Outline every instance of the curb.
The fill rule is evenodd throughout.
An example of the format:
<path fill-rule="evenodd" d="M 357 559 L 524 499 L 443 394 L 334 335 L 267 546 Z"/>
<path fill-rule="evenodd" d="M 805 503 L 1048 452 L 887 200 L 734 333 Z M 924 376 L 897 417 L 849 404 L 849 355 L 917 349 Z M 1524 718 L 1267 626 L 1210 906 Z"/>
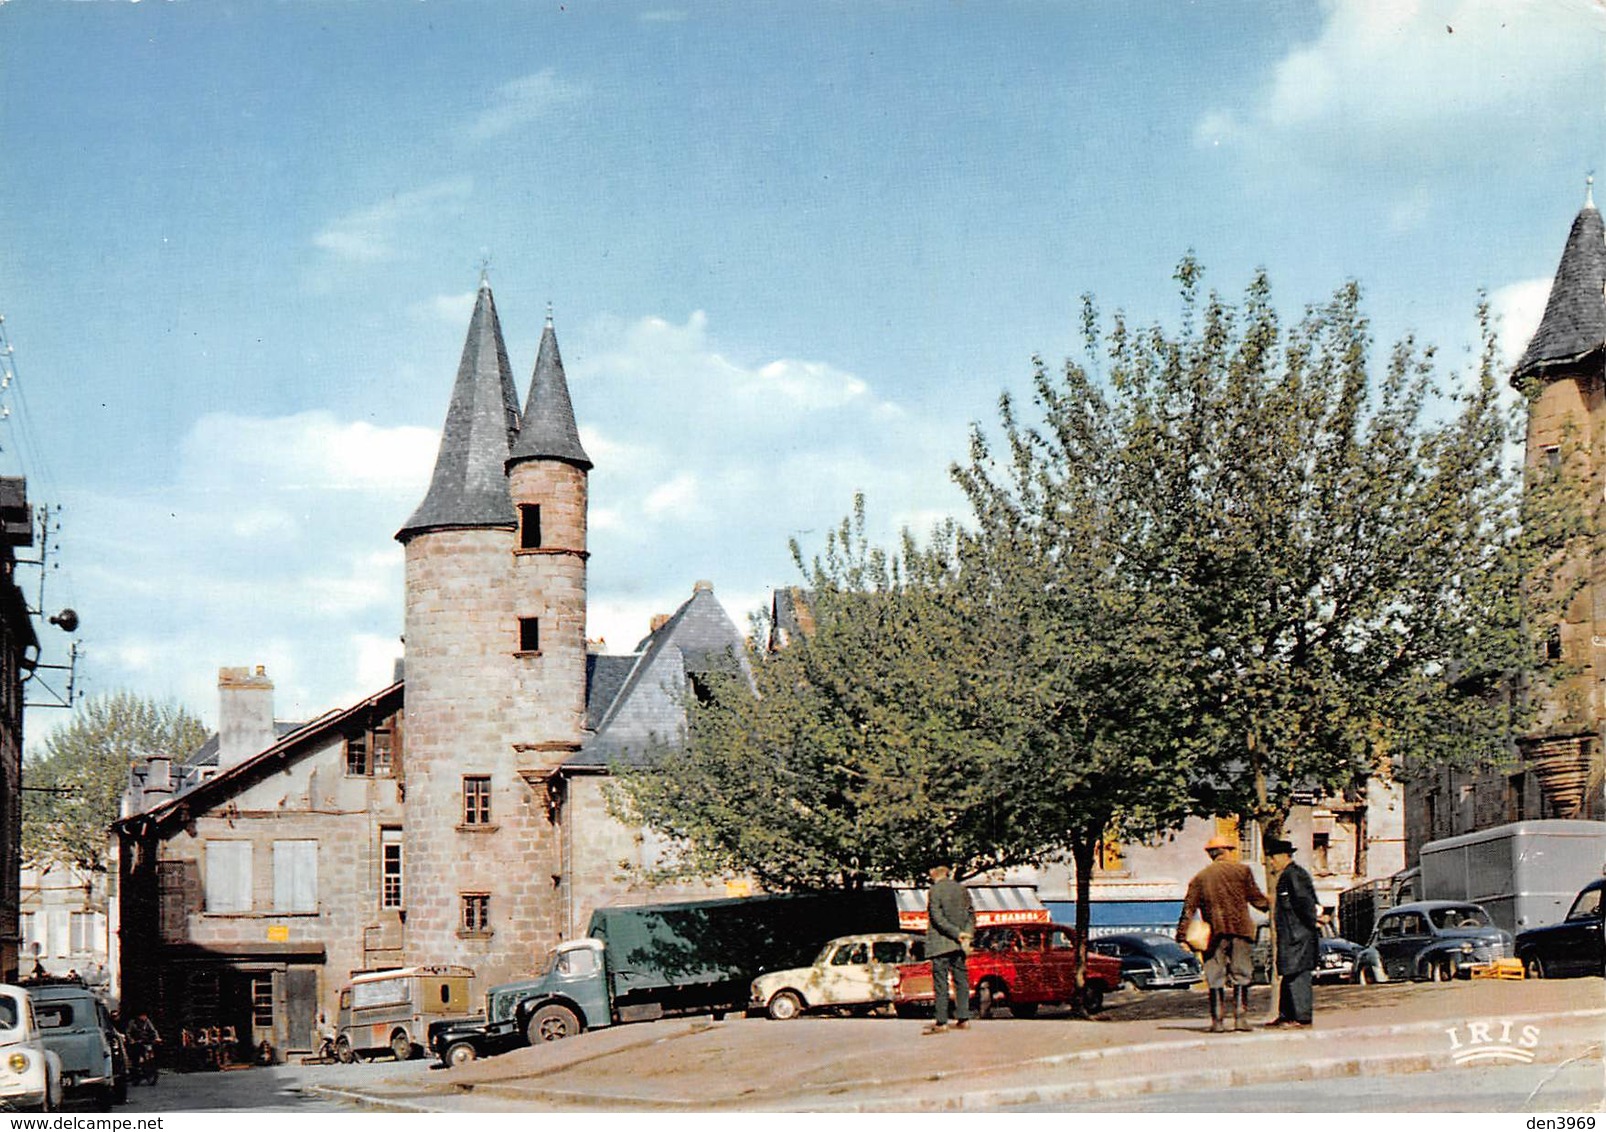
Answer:
<path fill-rule="evenodd" d="M 1322 1030 L 1233 1034 L 1070 1051 L 991 1068 L 923 1072 L 912 1076 L 850 1080 L 773 1095 L 760 1089 L 741 1097 L 691 1099 L 572 1091 L 506 1081 L 475 1084 L 426 1086 L 428 1091 L 446 1095 L 482 1094 L 542 1106 L 602 1110 L 716 1111 L 923 1112 L 988 1110 L 1011 1106 L 1112 1100 L 1179 1092 L 1208 1091 L 1291 1081 L 1338 1079 L 1366 1076 L 1400 1076 L 1446 1068 L 1444 1054 L 1395 1054 L 1268 1061 L 1255 1064 L 1047 1084 L 971 1089 L 955 1096 L 841 1102 L 835 1099 L 853 1091 L 936 1085 L 953 1080 L 973 1081 L 978 1075 L 1096 1064 L 1112 1059 L 1230 1050 L 1252 1054 L 1273 1049 L 1290 1052 L 1319 1039 L 1338 1037 L 1361 1043 L 1442 1032 L 1457 1020 L 1440 1020 Z M 437 1111 L 405 1102 L 391 1102 L 353 1090 L 314 1086 L 315 1091 L 370 1108 L 403 1112 Z M 1509 1016 L 1511 1024 L 1536 1023 L 1557 1026 L 1606 1018 L 1606 1008 Z M 1601 1043 L 1593 1033 L 1545 1053 L 1578 1057 L 1580 1047 L 1599 1055 Z M 1565 1056 L 1545 1056 L 1540 1063 L 1567 1061 Z"/>

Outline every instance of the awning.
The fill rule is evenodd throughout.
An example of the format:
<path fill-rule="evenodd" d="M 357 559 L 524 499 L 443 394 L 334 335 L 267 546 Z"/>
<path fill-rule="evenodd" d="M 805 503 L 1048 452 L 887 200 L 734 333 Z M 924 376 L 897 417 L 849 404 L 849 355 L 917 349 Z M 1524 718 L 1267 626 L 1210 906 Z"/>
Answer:
<path fill-rule="evenodd" d="M 978 928 L 1008 924 L 1050 922 L 1049 909 L 1039 899 L 1035 885 L 968 885 Z M 895 891 L 898 903 L 900 928 L 909 931 L 925 931 L 929 925 L 927 913 L 927 890 L 898 887 Z"/>

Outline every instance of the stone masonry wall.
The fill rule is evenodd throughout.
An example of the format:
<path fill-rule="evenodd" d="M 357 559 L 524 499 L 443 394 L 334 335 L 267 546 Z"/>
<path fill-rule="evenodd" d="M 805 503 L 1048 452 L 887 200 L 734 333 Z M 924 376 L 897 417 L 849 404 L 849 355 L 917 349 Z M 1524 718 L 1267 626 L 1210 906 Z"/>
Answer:
<path fill-rule="evenodd" d="M 556 936 L 558 847 L 543 799 L 519 775 L 514 744 L 523 740 L 518 718 L 518 609 L 510 580 L 513 531 L 472 529 L 434 531 L 415 536 L 406 545 L 407 787 L 404 841 L 407 963 L 414 964 L 462 964 L 474 968 L 481 988 L 525 973 Z M 484 825 L 464 824 L 463 776 L 487 775 L 491 784 L 491 821 Z M 465 931 L 462 926 L 462 897 L 469 893 L 489 896 L 489 931 Z"/>

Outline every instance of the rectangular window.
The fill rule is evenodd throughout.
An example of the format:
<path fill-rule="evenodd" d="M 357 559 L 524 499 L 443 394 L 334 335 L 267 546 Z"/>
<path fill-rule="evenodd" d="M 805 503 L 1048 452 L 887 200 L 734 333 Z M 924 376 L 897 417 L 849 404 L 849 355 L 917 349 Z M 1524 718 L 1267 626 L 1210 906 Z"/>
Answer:
<path fill-rule="evenodd" d="M 366 736 L 359 734 L 346 738 L 346 773 L 350 776 L 365 776 L 369 773 L 368 750 Z"/>
<path fill-rule="evenodd" d="M 257 1029 L 272 1029 L 274 1022 L 274 1005 L 273 980 L 271 975 L 253 977 L 252 982 L 252 999 L 253 1027 Z"/>
<path fill-rule="evenodd" d="M 1544 659 L 1551 662 L 1560 661 L 1563 656 L 1561 629 L 1560 625 L 1553 625 L 1548 628 L 1544 644 Z"/>
<path fill-rule="evenodd" d="M 393 828 L 381 829 L 381 909 L 401 909 L 403 905 L 403 857 L 402 830 Z"/>
<path fill-rule="evenodd" d="M 289 913 L 314 913 L 318 911 L 317 888 L 317 842 L 310 840 L 286 840 L 273 842 L 274 892 L 274 911 Z"/>
<path fill-rule="evenodd" d="M 41 925 L 35 912 L 21 912 L 19 918 L 19 930 L 25 953 L 31 945 L 40 942 L 39 929 Z"/>
<path fill-rule="evenodd" d="M 536 549 L 542 547 L 541 510 L 540 505 L 522 504 L 518 508 L 520 520 L 520 540 L 519 544 L 521 549 Z"/>
<path fill-rule="evenodd" d="M 91 912 L 72 912 L 71 917 L 71 949 L 74 954 L 92 953 L 97 950 L 97 931 L 99 914 Z"/>
<path fill-rule="evenodd" d="M 489 894 L 481 893 L 466 893 L 461 895 L 462 905 L 462 930 L 466 932 L 485 932 L 489 930 Z"/>
<path fill-rule="evenodd" d="M 249 912 L 252 908 L 252 843 L 244 841 L 207 841 L 205 845 L 205 910 L 214 913 Z"/>
<path fill-rule="evenodd" d="M 393 732 L 388 727 L 375 730 L 371 735 L 371 766 L 373 775 L 377 777 L 388 777 L 393 775 Z"/>
<path fill-rule="evenodd" d="M 490 778 L 486 776 L 464 776 L 463 781 L 464 815 L 464 824 L 469 825 L 489 824 L 491 819 L 491 795 Z"/>
<path fill-rule="evenodd" d="M 540 648 L 539 618 L 530 617 L 520 617 L 519 622 L 519 651 L 529 653 L 538 652 Z"/>
<path fill-rule="evenodd" d="M 1545 465 L 1551 468 L 1560 468 L 1562 461 L 1560 447 L 1557 445 L 1543 447 L 1543 455 Z"/>

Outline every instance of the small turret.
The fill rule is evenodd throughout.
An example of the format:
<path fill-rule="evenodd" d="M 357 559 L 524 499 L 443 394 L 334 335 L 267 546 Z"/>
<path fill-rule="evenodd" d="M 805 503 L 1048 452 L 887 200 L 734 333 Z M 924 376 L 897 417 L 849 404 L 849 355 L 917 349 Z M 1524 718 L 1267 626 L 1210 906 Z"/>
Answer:
<path fill-rule="evenodd" d="M 1577 367 L 1606 348 L 1606 227 L 1593 201 L 1591 176 L 1585 204 L 1573 223 L 1540 324 L 1512 375 L 1514 384 L 1532 376 L 1548 380 L 1559 370 Z"/>

